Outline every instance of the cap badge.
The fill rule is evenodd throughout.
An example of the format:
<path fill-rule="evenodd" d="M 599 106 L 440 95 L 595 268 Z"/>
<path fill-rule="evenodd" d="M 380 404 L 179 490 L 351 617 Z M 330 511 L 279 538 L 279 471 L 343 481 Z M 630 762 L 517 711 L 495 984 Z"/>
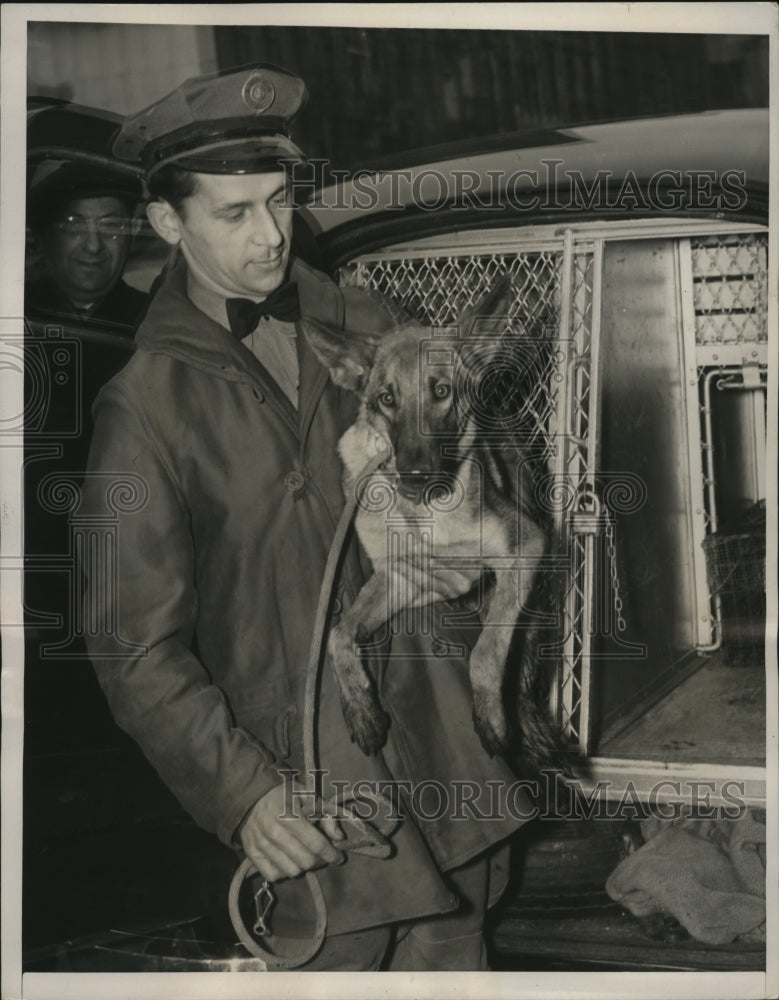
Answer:
<path fill-rule="evenodd" d="M 246 81 L 242 90 L 242 98 L 247 107 L 254 113 L 259 115 L 268 109 L 274 101 L 275 95 L 275 89 L 271 81 L 261 73 L 253 73 Z"/>

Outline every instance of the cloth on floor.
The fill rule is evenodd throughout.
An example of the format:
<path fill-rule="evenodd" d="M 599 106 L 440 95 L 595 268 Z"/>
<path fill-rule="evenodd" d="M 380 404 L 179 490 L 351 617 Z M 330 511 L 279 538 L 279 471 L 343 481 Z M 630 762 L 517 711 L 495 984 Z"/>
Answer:
<path fill-rule="evenodd" d="M 610 897 L 639 917 L 655 913 L 671 914 L 699 941 L 714 945 L 732 942 L 737 937 L 754 942 L 765 940 L 765 879 L 766 845 L 765 811 L 747 809 L 739 818 L 701 819 L 686 818 L 670 819 L 651 818 L 641 823 L 641 830 L 646 843 L 620 863 L 607 880 L 606 890 Z"/>

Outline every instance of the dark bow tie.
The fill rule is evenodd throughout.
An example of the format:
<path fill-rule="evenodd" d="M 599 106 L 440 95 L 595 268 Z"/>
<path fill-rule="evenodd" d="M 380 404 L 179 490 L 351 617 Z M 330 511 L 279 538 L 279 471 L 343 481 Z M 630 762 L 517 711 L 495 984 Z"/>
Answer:
<path fill-rule="evenodd" d="M 300 306 L 297 285 L 293 282 L 287 282 L 281 286 L 260 302 L 256 303 L 248 299 L 238 298 L 226 300 L 227 316 L 231 331 L 238 339 L 242 339 L 253 331 L 263 316 L 270 316 L 284 322 L 293 322 L 300 318 Z"/>

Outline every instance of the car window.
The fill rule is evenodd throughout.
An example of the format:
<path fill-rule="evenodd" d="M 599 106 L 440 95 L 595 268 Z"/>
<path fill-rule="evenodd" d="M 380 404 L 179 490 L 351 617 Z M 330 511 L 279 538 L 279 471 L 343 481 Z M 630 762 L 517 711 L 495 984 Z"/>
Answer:
<path fill-rule="evenodd" d="M 132 336 L 144 315 L 155 280 L 165 266 L 168 247 L 153 232 L 145 220 L 136 218 L 133 222 L 134 235 L 117 237 L 105 248 L 96 243 L 92 249 L 84 248 L 84 227 L 93 228 L 95 224 L 77 216 L 69 216 L 59 222 L 61 228 L 45 240 L 28 230 L 25 269 L 25 315 L 30 320 L 50 321 L 56 319 L 71 325 L 76 324 L 87 329 L 108 329 L 125 336 Z M 96 292 L 92 304 L 71 297 L 71 284 L 81 281 L 84 285 L 83 297 L 88 299 L 90 287 L 99 287 L 101 270 L 113 283 L 110 293 Z M 117 239 L 127 240 L 126 259 L 111 259 L 118 252 L 113 245 Z M 98 225 L 108 228 L 114 223 L 109 218 Z"/>

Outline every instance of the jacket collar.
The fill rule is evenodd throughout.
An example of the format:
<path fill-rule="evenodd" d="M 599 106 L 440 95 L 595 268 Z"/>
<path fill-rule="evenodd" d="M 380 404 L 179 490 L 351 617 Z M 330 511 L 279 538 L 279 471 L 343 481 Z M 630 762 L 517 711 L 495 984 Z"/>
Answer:
<path fill-rule="evenodd" d="M 307 433 L 317 405 L 328 381 L 328 373 L 317 360 L 300 329 L 296 338 L 299 360 L 299 408 L 296 412 L 285 395 L 261 363 L 228 329 L 213 317 L 220 315 L 217 308 L 198 308 L 188 296 L 188 274 L 185 262 L 181 258 L 169 271 L 153 300 L 136 336 L 137 347 L 149 352 L 170 355 L 225 380 L 258 382 L 265 397 L 303 439 Z M 341 299 L 336 286 L 328 279 L 294 259 L 290 278 L 298 282 L 302 312 L 338 325 L 342 324 Z"/>
<path fill-rule="evenodd" d="M 250 354 L 232 336 L 228 330 L 209 315 L 194 305 L 187 295 L 187 268 L 183 259 L 179 259 L 168 271 L 148 310 L 147 315 L 136 335 L 136 342 L 139 348 L 155 353 L 163 353 L 178 357 L 201 368 L 211 368 L 223 378 L 232 378 L 247 374 L 243 354 Z"/>
<path fill-rule="evenodd" d="M 212 290 L 207 288 L 195 280 L 191 272 L 187 270 L 187 280 L 186 289 L 188 298 L 198 309 L 220 325 L 229 330 L 230 326 L 227 314 L 225 297 Z"/>

